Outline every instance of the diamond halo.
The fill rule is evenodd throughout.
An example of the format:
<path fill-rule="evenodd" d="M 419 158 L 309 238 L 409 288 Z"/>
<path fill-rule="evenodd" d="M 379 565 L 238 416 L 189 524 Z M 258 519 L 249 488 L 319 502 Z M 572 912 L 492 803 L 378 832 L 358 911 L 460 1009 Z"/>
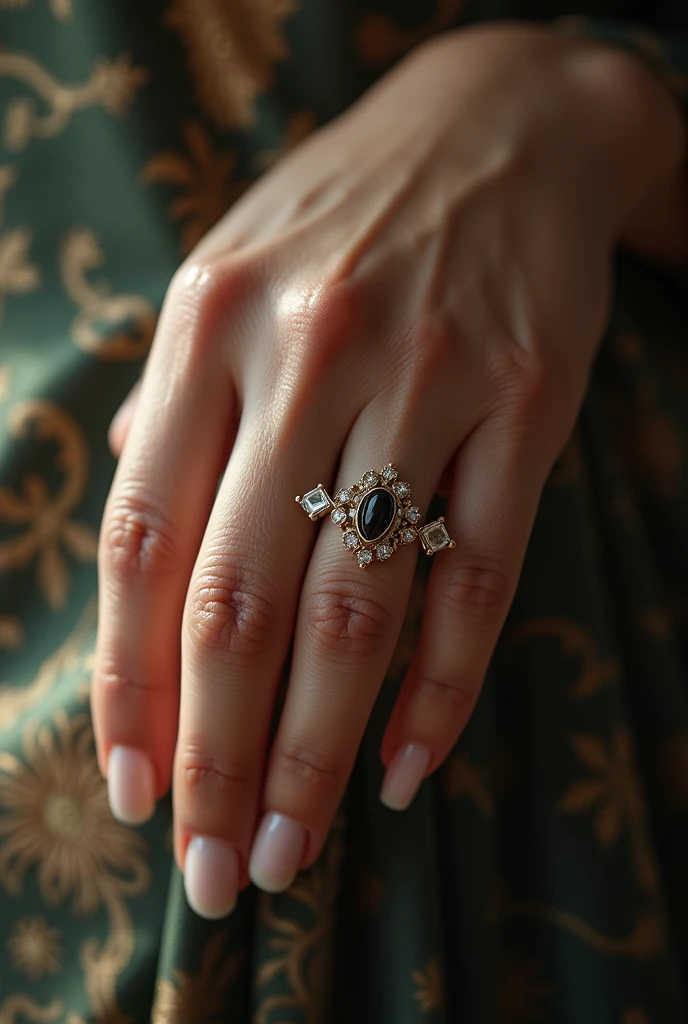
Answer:
<path fill-rule="evenodd" d="M 360 567 L 364 568 L 376 561 L 386 561 L 402 546 L 410 544 L 419 539 L 426 554 L 432 555 L 441 550 L 455 547 L 455 543 L 449 536 L 442 517 L 434 522 L 423 525 L 420 510 L 412 504 L 411 485 L 399 477 L 399 470 L 389 462 L 381 470 L 367 469 L 357 482 L 348 487 L 339 488 L 332 499 L 322 484 L 295 499 L 313 521 L 329 513 L 331 520 L 342 532 L 342 542 L 356 559 Z"/>

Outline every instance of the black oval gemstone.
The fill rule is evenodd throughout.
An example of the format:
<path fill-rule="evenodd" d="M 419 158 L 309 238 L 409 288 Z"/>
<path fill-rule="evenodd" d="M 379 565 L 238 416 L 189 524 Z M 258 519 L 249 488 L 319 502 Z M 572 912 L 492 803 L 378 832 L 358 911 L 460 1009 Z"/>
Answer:
<path fill-rule="evenodd" d="M 393 523 L 396 511 L 396 500 L 389 490 L 380 487 L 374 489 L 367 493 L 361 501 L 357 513 L 357 530 L 364 541 L 372 542 L 382 537 L 388 530 Z"/>

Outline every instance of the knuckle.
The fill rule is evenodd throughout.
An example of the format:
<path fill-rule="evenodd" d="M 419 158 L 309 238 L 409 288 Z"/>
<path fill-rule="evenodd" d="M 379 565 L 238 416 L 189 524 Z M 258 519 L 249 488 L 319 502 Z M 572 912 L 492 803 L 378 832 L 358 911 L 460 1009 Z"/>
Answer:
<path fill-rule="evenodd" d="M 425 316 L 420 323 L 413 344 L 405 346 L 404 354 L 409 364 L 411 375 L 421 389 L 426 389 L 428 385 L 446 376 L 448 369 L 456 363 L 459 346 L 459 330 L 453 318 L 445 314 L 434 312 Z"/>
<path fill-rule="evenodd" d="M 101 533 L 99 547 L 100 570 L 124 584 L 135 584 L 145 580 L 154 580 L 166 577 L 175 571 L 179 563 L 179 546 L 172 529 L 164 516 L 158 513 L 151 504 L 132 495 L 124 495 L 114 500 L 108 511 Z"/>
<path fill-rule="evenodd" d="M 451 678 L 441 678 L 437 675 L 423 673 L 416 682 L 421 701 L 434 705 L 439 705 L 455 712 L 463 713 L 470 710 L 473 706 L 477 697 L 478 687 L 473 683 L 458 676 Z"/>
<path fill-rule="evenodd" d="M 195 744 L 186 744 L 177 756 L 177 767 L 180 779 L 187 788 L 194 791 L 202 790 L 204 796 L 223 796 L 230 795 L 238 789 L 245 787 L 251 780 L 251 773 L 247 764 L 240 761 L 208 754 Z"/>
<path fill-rule="evenodd" d="M 555 385 L 555 375 L 551 367 L 534 345 L 533 351 L 527 351 L 516 343 L 510 343 L 502 349 L 494 371 L 495 386 L 494 395 L 499 404 L 506 402 L 520 420 L 527 424 L 535 421 L 539 422 L 546 411 L 550 406 Z"/>
<path fill-rule="evenodd" d="M 218 336 L 217 325 L 224 322 L 224 313 L 231 306 L 238 317 L 241 302 L 252 292 L 257 275 L 253 263 L 231 251 L 220 255 L 206 255 L 192 254 L 175 273 L 166 295 L 164 315 L 169 327 L 169 336 L 179 354 L 199 361 L 204 359 Z"/>
<path fill-rule="evenodd" d="M 481 620 L 505 613 L 509 602 L 511 587 L 509 575 L 502 565 L 481 560 L 453 566 L 449 569 L 443 590 L 443 597 L 446 605 L 461 619 Z"/>
<path fill-rule="evenodd" d="M 309 596 L 306 611 L 307 624 L 318 646 L 330 655 L 338 656 L 342 655 L 364 659 L 379 652 L 389 638 L 391 629 L 391 613 L 382 596 L 371 587 L 340 579 L 331 579 L 320 583 Z"/>
<path fill-rule="evenodd" d="M 150 676 L 145 676 L 140 679 L 124 673 L 113 667 L 101 667 L 95 677 L 94 684 L 108 702 L 123 703 L 125 704 L 142 697 L 161 695 L 167 691 L 167 686 L 160 680 Z"/>
<path fill-rule="evenodd" d="M 327 788 L 336 781 L 339 775 L 338 767 L 332 758 L 328 757 L 317 751 L 311 746 L 293 743 L 280 749 L 276 754 L 275 767 L 278 772 L 285 776 L 290 777 L 313 788 Z"/>
<path fill-rule="evenodd" d="M 361 287 L 351 280 L 321 276 L 305 284 L 301 281 L 295 283 L 290 301 L 283 303 L 278 322 L 278 334 L 286 357 L 292 362 L 297 363 L 301 372 L 307 374 L 310 383 L 331 373 L 333 364 L 338 362 L 344 354 L 351 351 L 352 341 L 365 335 L 365 306 Z"/>
<path fill-rule="evenodd" d="M 268 650 L 274 639 L 274 633 L 278 618 L 278 603 L 274 592 L 265 575 L 256 570 L 237 563 L 205 568 L 192 586 L 188 598 L 186 614 L 187 633 L 192 646 L 201 654 L 216 653 L 227 657 L 237 664 L 260 657 Z"/>

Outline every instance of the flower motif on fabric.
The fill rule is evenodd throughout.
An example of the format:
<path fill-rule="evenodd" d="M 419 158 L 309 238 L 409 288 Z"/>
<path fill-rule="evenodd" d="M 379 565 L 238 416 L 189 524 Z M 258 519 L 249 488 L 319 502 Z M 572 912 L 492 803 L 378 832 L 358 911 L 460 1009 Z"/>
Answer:
<path fill-rule="evenodd" d="M 37 869 L 39 890 L 46 903 L 54 906 L 72 896 L 74 912 L 79 915 L 91 914 L 113 897 L 138 893 L 149 883 L 149 867 L 144 857 L 147 845 L 141 836 L 117 822 L 110 813 L 105 783 L 97 766 L 89 717 L 83 713 L 71 719 L 60 709 L 54 715 L 54 729 L 31 719 L 25 728 L 22 739 L 24 762 L 7 750 L 0 753 L 0 882 L 12 896 L 21 894 L 26 873 L 32 866 Z"/>
<path fill-rule="evenodd" d="M 184 253 L 189 252 L 214 225 L 246 188 L 246 182 L 232 180 L 236 157 L 229 150 L 216 148 L 206 129 L 198 122 L 191 120 L 182 125 L 182 139 L 187 152 L 162 151 L 149 159 L 142 172 L 142 180 L 146 183 L 161 183 L 179 190 L 180 194 L 169 203 L 168 214 L 171 220 L 183 222 L 181 248 Z"/>
<path fill-rule="evenodd" d="M 197 98 L 207 116 L 222 130 L 251 127 L 255 120 L 255 99 L 271 86 L 275 64 L 287 58 L 288 50 L 283 31 L 284 22 L 298 8 L 297 0 L 232 0 L 231 4 L 220 0 L 171 0 L 165 20 L 182 38 L 196 87 Z"/>
<path fill-rule="evenodd" d="M 216 930 L 203 947 L 198 973 L 190 974 L 181 970 L 174 970 L 174 981 L 158 979 L 152 1015 L 152 1024 L 180 1024 L 186 1022 L 197 1024 L 210 1024 L 225 1019 L 227 998 L 230 989 L 239 976 L 244 954 L 240 951 L 228 953 L 229 933 L 224 930 Z"/>
<path fill-rule="evenodd" d="M 571 814 L 580 813 L 595 809 L 594 827 L 597 840 L 601 847 L 608 848 L 617 843 L 624 825 L 629 829 L 632 842 L 633 864 L 638 882 L 650 891 L 656 887 L 656 869 L 648 842 L 646 812 L 637 778 L 630 736 L 627 730 L 619 728 L 614 735 L 608 749 L 595 735 L 575 735 L 571 737 L 571 745 L 577 757 L 593 774 L 574 783 L 559 801 L 559 810 Z"/>
<path fill-rule="evenodd" d="M 412 976 L 413 980 L 417 986 L 414 996 L 422 1013 L 431 1013 L 442 1008 L 445 1003 L 445 988 L 443 971 L 438 957 L 433 956 L 427 962 L 422 970 L 414 970 Z"/>
<path fill-rule="evenodd" d="M 11 955 L 13 968 L 24 973 L 33 980 L 38 980 L 46 973 L 58 974 L 61 968 L 63 955 L 60 930 L 49 926 L 44 916 L 26 917 L 17 918 L 6 945 Z"/>
<path fill-rule="evenodd" d="M 55 78 L 32 56 L 20 52 L 6 51 L 0 53 L 0 77 L 22 82 L 35 92 L 35 96 L 17 96 L 6 107 L 4 127 L 4 146 L 10 151 L 19 152 L 25 149 L 33 139 L 54 137 L 66 129 L 75 113 L 89 107 L 97 106 L 116 116 L 123 116 L 134 101 L 136 92 L 148 79 L 147 70 L 133 66 L 131 55 L 124 53 L 112 60 L 101 56 L 94 61 L 89 78 L 79 85 L 66 85 Z M 37 111 L 45 106 L 49 112 L 43 115 Z"/>

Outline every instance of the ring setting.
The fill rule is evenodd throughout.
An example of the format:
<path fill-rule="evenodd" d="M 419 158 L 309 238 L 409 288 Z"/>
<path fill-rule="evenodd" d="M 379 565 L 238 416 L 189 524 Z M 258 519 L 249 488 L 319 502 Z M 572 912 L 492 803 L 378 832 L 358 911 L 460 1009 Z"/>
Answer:
<path fill-rule="evenodd" d="M 410 484 L 400 478 L 396 467 L 389 462 L 381 471 L 368 469 L 356 483 L 338 490 L 333 499 L 322 484 L 295 499 L 314 522 L 329 513 L 332 521 L 342 532 L 343 544 L 356 558 L 360 567 L 364 568 L 376 560 L 386 562 L 400 546 L 412 543 L 419 539 L 427 555 L 433 555 L 439 551 L 457 546 L 447 532 L 443 516 L 423 526 L 420 510 L 413 505 Z"/>

